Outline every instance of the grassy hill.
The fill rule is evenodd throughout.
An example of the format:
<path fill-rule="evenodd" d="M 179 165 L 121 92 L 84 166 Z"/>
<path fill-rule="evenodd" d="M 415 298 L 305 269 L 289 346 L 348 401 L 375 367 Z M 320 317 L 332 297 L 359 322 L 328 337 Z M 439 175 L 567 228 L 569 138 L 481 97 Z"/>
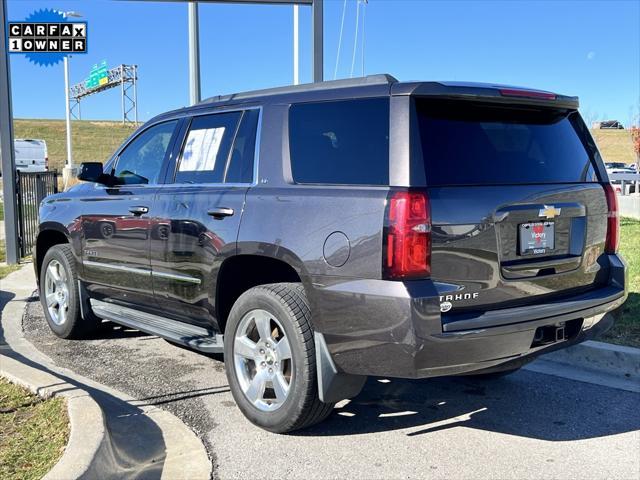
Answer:
<path fill-rule="evenodd" d="M 133 131 L 133 126 L 123 126 L 120 122 L 92 121 L 72 121 L 72 131 L 74 160 L 76 164 L 85 161 L 105 161 L 113 152 Z M 15 120 L 14 127 L 14 134 L 16 138 L 34 138 L 46 140 L 48 148 L 50 167 L 61 170 L 65 162 L 66 152 L 65 121 L 61 120 Z M 592 130 L 593 135 L 597 142 L 605 161 L 632 163 L 636 161 L 634 154 L 630 132 L 626 130 Z"/>
<path fill-rule="evenodd" d="M 635 157 L 630 130 L 602 130 L 598 129 L 591 131 L 597 143 L 605 162 L 613 162 L 634 163 L 637 161 Z"/>
<path fill-rule="evenodd" d="M 135 129 L 130 126 L 123 126 L 121 122 L 93 121 L 83 121 L 72 121 L 72 142 L 74 163 L 78 164 L 85 161 L 106 161 L 122 143 Z M 43 139 L 47 142 L 50 168 L 61 171 L 66 161 L 66 129 L 64 120 L 25 120 L 15 119 L 14 124 L 14 138 L 28 138 Z"/>

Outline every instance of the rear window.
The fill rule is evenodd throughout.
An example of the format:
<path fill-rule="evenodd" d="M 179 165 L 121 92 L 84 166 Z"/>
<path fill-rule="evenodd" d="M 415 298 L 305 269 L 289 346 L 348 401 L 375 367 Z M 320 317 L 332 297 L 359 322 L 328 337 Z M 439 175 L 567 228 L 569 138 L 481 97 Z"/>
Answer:
<path fill-rule="evenodd" d="M 416 100 L 416 106 L 426 180 L 429 185 L 464 185 L 542 183 L 568 183 L 597 181 L 589 153 L 581 140 L 577 126 L 581 120 L 577 113 L 552 109 L 521 108 L 476 104 L 468 102 Z"/>
<path fill-rule="evenodd" d="M 298 183 L 362 185 L 389 185 L 389 98 L 367 99 L 291 105 L 289 116 L 289 124 L 291 167 L 294 181 Z"/>

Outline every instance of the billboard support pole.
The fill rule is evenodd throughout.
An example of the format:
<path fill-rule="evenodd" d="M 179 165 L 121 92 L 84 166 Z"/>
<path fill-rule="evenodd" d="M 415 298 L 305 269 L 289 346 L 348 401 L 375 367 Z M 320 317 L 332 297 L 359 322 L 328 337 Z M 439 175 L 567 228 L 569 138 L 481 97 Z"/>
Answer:
<path fill-rule="evenodd" d="M 200 69 L 199 27 L 198 8 L 198 4 L 195 0 L 188 4 L 189 50 L 189 74 L 190 96 L 190 104 L 194 105 L 200 102 L 201 98 Z"/>
<path fill-rule="evenodd" d="M 293 81 L 294 85 L 298 85 L 300 83 L 299 80 L 299 5 L 294 3 L 293 8 Z"/>
<path fill-rule="evenodd" d="M 7 49 L 6 15 L 7 11 L 6 0 L 0 0 L 0 107 L 0 154 L 2 166 L 4 209 L 4 220 L 6 244 L 6 260 L 8 264 L 19 263 L 19 245 L 16 210 L 17 197 L 16 192 L 16 176 L 14 152 L 12 107 L 11 102 L 10 75 L 10 64 Z"/>
<path fill-rule="evenodd" d="M 312 32 L 313 37 L 312 41 L 313 49 L 313 82 L 323 82 L 323 21 L 323 0 L 313 0 L 312 9 Z"/>

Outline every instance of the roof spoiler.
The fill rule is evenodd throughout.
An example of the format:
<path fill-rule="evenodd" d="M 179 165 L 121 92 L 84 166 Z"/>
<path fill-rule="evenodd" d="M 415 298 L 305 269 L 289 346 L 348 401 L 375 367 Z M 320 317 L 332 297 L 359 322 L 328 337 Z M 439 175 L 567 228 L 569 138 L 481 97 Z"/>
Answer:
<path fill-rule="evenodd" d="M 579 105 L 579 97 L 567 96 L 541 90 L 502 85 L 443 82 L 413 82 L 411 83 L 401 83 L 393 85 L 391 91 L 392 95 L 410 95 L 461 100 L 482 101 L 486 102 L 543 106 L 549 106 L 558 108 L 577 109 Z"/>

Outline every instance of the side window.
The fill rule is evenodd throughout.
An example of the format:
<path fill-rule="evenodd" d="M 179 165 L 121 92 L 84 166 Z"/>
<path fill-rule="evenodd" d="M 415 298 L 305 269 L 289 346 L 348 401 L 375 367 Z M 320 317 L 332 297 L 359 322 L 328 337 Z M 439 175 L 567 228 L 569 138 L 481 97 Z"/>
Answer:
<path fill-rule="evenodd" d="M 289 113 L 289 132 L 292 175 L 295 182 L 315 184 L 371 185 L 389 185 L 389 98 L 373 98 L 291 105 Z"/>
<path fill-rule="evenodd" d="M 114 174 L 117 183 L 126 185 L 137 184 L 153 184 L 157 183 L 165 156 L 169 147 L 171 139 L 178 121 L 176 120 L 163 123 L 149 128 L 134 139 L 121 153 L 117 159 Z"/>
<path fill-rule="evenodd" d="M 225 183 L 253 183 L 257 126 L 259 114 L 259 110 L 253 109 L 244 112 L 242 118 L 240 126 L 234 142 L 229 164 L 224 179 Z"/>
<path fill-rule="evenodd" d="M 227 163 L 234 138 L 242 112 L 230 112 L 194 117 L 191 123 L 180 157 L 175 177 L 175 183 L 223 183 Z"/>

